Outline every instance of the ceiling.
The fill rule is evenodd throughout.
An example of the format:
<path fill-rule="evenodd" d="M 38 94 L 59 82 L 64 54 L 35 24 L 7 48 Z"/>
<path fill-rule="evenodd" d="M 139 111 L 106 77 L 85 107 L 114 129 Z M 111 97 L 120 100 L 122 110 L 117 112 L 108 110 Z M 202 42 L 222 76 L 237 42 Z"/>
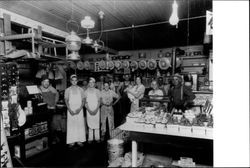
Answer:
<path fill-rule="evenodd" d="M 170 25 L 168 21 L 172 11 L 172 6 L 173 0 L 35 0 L 13 0 L 9 1 L 0 1 L 0 7 L 24 16 L 67 32 L 72 29 L 77 30 L 77 24 L 68 24 L 69 30 L 66 29 L 66 23 L 71 19 L 75 20 L 78 24 L 79 28 L 78 34 L 84 39 L 86 36 L 86 30 L 80 27 L 80 23 L 84 16 L 90 16 L 95 22 L 95 28 L 91 29 L 90 33 L 90 37 L 94 39 L 98 38 L 100 34 L 100 21 L 98 13 L 101 9 L 105 13 L 103 23 L 103 31 L 101 38 L 107 47 L 114 49 L 118 51 L 127 50 L 164 48 L 176 46 L 181 46 L 202 44 L 205 30 L 206 14 L 206 10 L 212 10 L 212 0 L 177 0 L 178 8 L 178 13 L 180 20 L 178 27 Z M 81 52 L 94 52 L 93 48 L 87 47 L 82 47 Z"/>

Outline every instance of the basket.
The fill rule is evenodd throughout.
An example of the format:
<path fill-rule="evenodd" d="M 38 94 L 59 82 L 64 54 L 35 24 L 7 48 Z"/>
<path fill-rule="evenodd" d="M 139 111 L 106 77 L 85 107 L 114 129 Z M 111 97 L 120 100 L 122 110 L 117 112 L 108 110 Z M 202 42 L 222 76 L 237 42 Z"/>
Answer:
<path fill-rule="evenodd" d="M 138 65 L 137 61 L 131 61 L 130 65 L 131 69 L 136 70 L 138 69 Z"/>
<path fill-rule="evenodd" d="M 159 61 L 159 65 L 160 69 L 165 70 L 167 70 L 170 66 L 171 68 L 171 66 L 170 62 L 168 58 L 161 58 Z"/>
<path fill-rule="evenodd" d="M 77 65 L 77 69 L 82 70 L 84 69 L 84 65 L 82 61 L 78 61 L 76 67 Z"/>
<path fill-rule="evenodd" d="M 149 60 L 147 65 L 148 69 L 153 70 L 157 67 L 157 62 L 153 59 L 151 59 Z"/>
<path fill-rule="evenodd" d="M 90 65 L 89 61 L 85 61 L 84 64 L 84 69 L 89 70 L 90 69 Z"/>
<path fill-rule="evenodd" d="M 145 60 L 141 60 L 140 62 L 139 60 L 139 68 L 143 70 L 145 70 L 147 68 L 147 64 Z"/>

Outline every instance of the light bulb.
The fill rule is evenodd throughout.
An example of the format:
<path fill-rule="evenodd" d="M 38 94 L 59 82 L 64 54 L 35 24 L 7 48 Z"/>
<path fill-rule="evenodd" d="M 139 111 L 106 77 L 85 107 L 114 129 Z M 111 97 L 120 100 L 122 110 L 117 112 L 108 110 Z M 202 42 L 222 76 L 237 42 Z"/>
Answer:
<path fill-rule="evenodd" d="M 175 0 L 174 1 L 174 3 L 172 5 L 172 13 L 170 17 L 169 22 L 171 25 L 177 25 L 179 21 L 178 14 L 177 15 L 178 6 Z"/>

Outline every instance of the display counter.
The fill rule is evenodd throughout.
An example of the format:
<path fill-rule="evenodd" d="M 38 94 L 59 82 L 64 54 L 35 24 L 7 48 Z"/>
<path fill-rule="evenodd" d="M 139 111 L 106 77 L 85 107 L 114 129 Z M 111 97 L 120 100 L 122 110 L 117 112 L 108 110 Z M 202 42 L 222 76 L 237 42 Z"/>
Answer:
<path fill-rule="evenodd" d="M 189 146 L 191 144 L 189 143 L 195 144 L 199 144 L 199 146 L 204 146 L 212 151 L 208 152 L 210 153 L 210 158 L 212 158 L 213 142 L 213 138 L 211 134 L 204 134 L 204 135 L 192 133 L 192 132 L 186 133 L 188 132 L 173 132 L 169 130 L 166 128 L 161 128 L 163 129 L 152 127 L 150 128 L 145 125 L 135 124 L 127 122 L 125 123 L 119 127 L 120 129 L 125 131 L 129 131 L 130 135 L 130 140 L 132 140 L 132 167 L 136 167 L 137 149 L 137 142 L 143 142 L 157 144 L 171 144 L 171 142 L 180 143 L 183 145 Z"/>

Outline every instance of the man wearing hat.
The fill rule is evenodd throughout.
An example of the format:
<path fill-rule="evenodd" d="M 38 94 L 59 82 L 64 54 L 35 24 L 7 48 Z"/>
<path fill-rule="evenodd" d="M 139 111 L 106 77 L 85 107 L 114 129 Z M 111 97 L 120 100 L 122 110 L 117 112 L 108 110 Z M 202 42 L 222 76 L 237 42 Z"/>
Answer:
<path fill-rule="evenodd" d="M 194 98 L 195 100 L 195 96 L 192 92 L 192 90 L 184 85 L 183 84 L 183 80 L 181 75 L 177 74 L 176 73 L 173 77 L 173 82 L 174 86 L 171 88 L 170 93 L 170 100 L 171 106 L 177 109 L 178 110 L 182 110 L 183 113 L 190 105 L 192 105 Z"/>
<path fill-rule="evenodd" d="M 70 76 L 70 78 L 71 86 L 66 89 L 64 97 L 65 97 L 65 102 L 67 106 L 67 131 L 66 142 L 71 148 L 76 142 L 79 146 L 83 146 L 83 144 L 86 140 L 85 125 L 84 115 L 83 112 L 83 108 L 85 100 L 85 97 L 83 89 L 77 85 L 78 80 L 76 75 L 74 74 Z"/>
<path fill-rule="evenodd" d="M 54 142 L 58 141 L 58 138 L 52 136 L 55 136 L 55 133 L 56 129 L 60 123 L 57 122 L 57 117 L 59 117 L 55 114 L 56 106 L 56 105 L 59 99 L 59 94 L 55 88 L 51 86 L 49 79 L 50 78 L 46 75 L 43 75 L 41 79 L 42 79 L 40 88 L 43 100 L 47 105 L 48 112 L 49 118 L 49 126 L 51 137 L 50 137 L 52 141 L 49 142 L 56 143 Z"/>
<path fill-rule="evenodd" d="M 95 88 L 95 79 L 92 77 L 90 77 L 89 81 L 89 85 L 86 91 L 85 92 L 86 100 L 85 105 L 87 113 L 87 117 L 88 135 L 88 141 L 89 143 L 93 141 L 93 140 L 100 141 L 100 109 L 99 111 L 100 101 L 101 97 L 100 90 Z"/>

